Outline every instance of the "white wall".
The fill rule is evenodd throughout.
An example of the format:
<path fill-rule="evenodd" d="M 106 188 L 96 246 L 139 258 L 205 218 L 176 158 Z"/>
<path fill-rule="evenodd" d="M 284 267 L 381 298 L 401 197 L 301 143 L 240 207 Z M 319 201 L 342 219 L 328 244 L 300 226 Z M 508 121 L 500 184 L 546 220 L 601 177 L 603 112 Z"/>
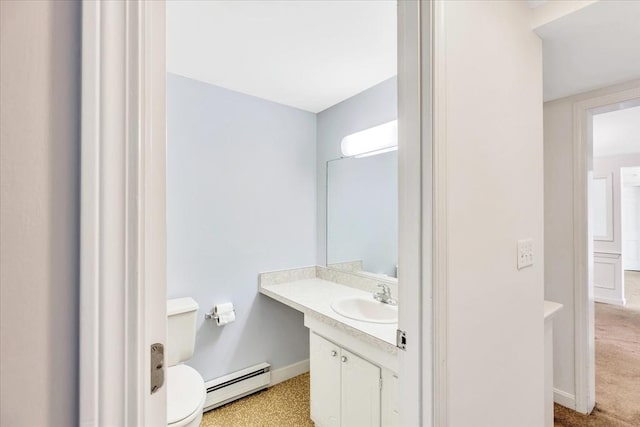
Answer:
<path fill-rule="evenodd" d="M 611 207 L 613 232 L 611 241 L 594 239 L 594 301 L 621 305 L 625 305 L 624 288 L 624 278 L 622 260 L 623 239 L 622 232 L 622 185 L 621 168 L 625 167 L 640 166 L 640 153 L 605 157 L 593 158 L 593 177 L 611 177 Z"/>
<path fill-rule="evenodd" d="M 446 91 L 447 219 L 448 241 L 448 325 L 449 425 L 453 427 L 543 426 L 544 409 L 543 234 L 542 43 L 530 28 L 530 11 L 524 2 L 461 2 L 441 2 L 444 8 Z M 535 265 L 519 271 L 516 264 L 517 239 L 533 238 Z"/>
<path fill-rule="evenodd" d="M 613 199 L 613 241 L 608 241 L 594 240 L 594 251 L 598 252 L 615 253 L 620 254 L 622 250 L 622 195 L 621 191 L 622 187 L 621 168 L 626 167 L 640 166 L 640 153 L 635 154 L 628 154 L 616 156 L 593 158 L 593 173 L 594 177 L 612 175 Z"/>
<path fill-rule="evenodd" d="M 317 155 L 316 159 L 317 179 L 317 261 L 318 265 L 326 265 L 326 183 L 327 161 L 342 157 L 340 146 L 343 137 L 362 130 L 397 119 L 397 78 L 393 77 L 317 114 Z"/>
<path fill-rule="evenodd" d="M 561 303 L 564 307 L 554 320 L 554 387 L 569 399 L 575 399 L 574 330 L 574 291 L 573 202 L 573 106 L 576 102 L 598 97 L 640 85 L 640 80 L 635 81 L 545 103 L 544 108 L 544 168 L 545 262 L 545 299 Z"/>
<path fill-rule="evenodd" d="M 258 293 L 258 273 L 314 265 L 316 252 L 316 118 L 314 114 L 168 73 L 167 82 L 167 228 L 168 298 L 191 296 L 200 304 L 195 356 L 188 362 L 209 380 L 267 360 L 276 369 L 308 358 L 308 336 L 301 313 Z M 218 328 L 213 321 L 204 321 L 204 315 L 215 303 L 234 302 L 237 322 Z"/>
<path fill-rule="evenodd" d="M 78 398 L 79 193 L 81 4 L 76 2 L 0 1 L 0 328 L 0 426 L 72 426 L 77 424 Z"/>
<path fill-rule="evenodd" d="M 622 207 L 623 213 L 622 222 L 623 270 L 631 270 L 640 271 L 640 184 L 632 185 L 625 185 L 623 181 L 622 198 Z"/>

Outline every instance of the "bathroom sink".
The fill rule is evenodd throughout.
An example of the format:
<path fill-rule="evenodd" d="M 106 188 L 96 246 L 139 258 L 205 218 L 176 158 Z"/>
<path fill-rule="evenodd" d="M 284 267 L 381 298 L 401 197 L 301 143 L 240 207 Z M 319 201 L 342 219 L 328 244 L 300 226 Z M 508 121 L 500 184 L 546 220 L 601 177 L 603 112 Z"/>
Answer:
<path fill-rule="evenodd" d="M 337 313 L 348 318 L 361 321 L 373 323 L 397 323 L 398 311 L 396 306 L 382 303 L 372 298 L 356 297 L 348 297 L 333 302 L 330 307 Z"/>

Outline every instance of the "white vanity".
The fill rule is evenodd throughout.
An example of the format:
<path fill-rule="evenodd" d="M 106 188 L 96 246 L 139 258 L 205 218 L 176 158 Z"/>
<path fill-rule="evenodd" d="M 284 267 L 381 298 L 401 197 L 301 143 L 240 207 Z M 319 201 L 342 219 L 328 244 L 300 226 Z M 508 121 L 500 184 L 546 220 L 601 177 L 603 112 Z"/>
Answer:
<path fill-rule="evenodd" d="M 302 269 L 260 274 L 260 292 L 304 313 L 304 324 L 310 331 L 311 411 L 311 418 L 317 426 L 367 426 L 386 427 L 400 425 L 397 401 L 398 381 L 398 360 L 395 342 L 397 322 L 377 323 L 359 320 L 349 317 L 373 316 L 374 320 L 381 316 L 383 321 L 387 321 L 389 307 L 385 306 L 378 312 L 375 305 L 379 303 L 372 299 L 379 281 L 321 267 L 311 267 Z M 337 302 L 346 301 L 345 307 L 355 306 L 356 312 L 359 306 L 358 300 L 362 300 L 365 309 L 348 317 L 337 313 L 331 306 Z M 397 295 L 397 285 L 390 283 L 392 294 Z M 369 308 L 366 301 L 373 301 L 373 305 Z"/>

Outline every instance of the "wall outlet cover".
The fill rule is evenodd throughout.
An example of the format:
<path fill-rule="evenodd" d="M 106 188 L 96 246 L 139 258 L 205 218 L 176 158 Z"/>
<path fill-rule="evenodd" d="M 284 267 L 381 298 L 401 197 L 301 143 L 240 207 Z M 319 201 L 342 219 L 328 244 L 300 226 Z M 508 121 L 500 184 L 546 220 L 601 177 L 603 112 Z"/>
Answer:
<path fill-rule="evenodd" d="M 529 239 L 518 240 L 517 245 L 517 266 L 518 270 L 533 265 L 534 261 L 533 246 L 533 241 L 530 237 Z"/>

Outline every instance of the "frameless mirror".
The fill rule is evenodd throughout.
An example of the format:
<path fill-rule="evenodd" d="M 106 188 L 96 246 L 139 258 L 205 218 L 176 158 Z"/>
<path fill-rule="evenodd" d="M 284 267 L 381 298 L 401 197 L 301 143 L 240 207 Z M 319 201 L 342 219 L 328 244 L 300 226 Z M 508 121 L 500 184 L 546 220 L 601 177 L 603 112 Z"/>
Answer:
<path fill-rule="evenodd" d="M 327 265 L 330 267 L 382 278 L 397 277 L 398 229 L 398 163 L 397 150 L 364 157 L 350 157 L 327 161 Z"/>

